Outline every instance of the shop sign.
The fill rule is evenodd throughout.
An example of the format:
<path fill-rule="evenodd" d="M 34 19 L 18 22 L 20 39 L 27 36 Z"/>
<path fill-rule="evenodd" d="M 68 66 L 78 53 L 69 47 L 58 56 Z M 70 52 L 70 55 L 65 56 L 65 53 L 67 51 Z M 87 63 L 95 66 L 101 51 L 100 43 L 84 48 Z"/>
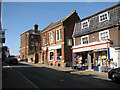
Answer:
<path fill-rule="evenodd" d="M 115 48 L 115 50 L 120 50 L 120 48 Z"/>
<path fill-rule="evenodd" d="M 104 51 L 108 49 L 106 48 L 102 49 L 93 50 L 95 51 L 93 52 L 98 51 Z"/>
<path fill-rule="evenodd" d="M 93 51 L 97 50 L 104 51 L 102 50 L 107 50 L 108 45 L 106 44 L 101 44 L 103 45 L 98 45 L 87 47 L 82 47 L 77 49 L 73 49 L 73 52 L 79 52 L 86 51 L 95 50 Z M 101 49 L 102 48 L 104 49 Z"/>

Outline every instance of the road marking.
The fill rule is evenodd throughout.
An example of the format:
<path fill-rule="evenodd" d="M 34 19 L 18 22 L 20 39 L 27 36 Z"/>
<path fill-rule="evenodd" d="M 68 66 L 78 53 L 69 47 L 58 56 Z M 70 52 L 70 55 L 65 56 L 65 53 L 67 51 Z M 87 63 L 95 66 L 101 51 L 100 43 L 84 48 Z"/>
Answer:
<path fill-rule="evenodd" d="M 40 88 L 38 86 L 33 83 L 22 74 L 21 72 L 17 71 L 27 82 L 30 86 L 31 84 L 33 88 Z"/>

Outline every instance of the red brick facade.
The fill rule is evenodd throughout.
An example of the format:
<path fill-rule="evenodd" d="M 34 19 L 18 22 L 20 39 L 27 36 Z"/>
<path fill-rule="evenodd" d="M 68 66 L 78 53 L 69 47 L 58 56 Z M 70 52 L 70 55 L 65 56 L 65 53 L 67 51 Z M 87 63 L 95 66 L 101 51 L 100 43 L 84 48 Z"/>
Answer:
<path fill-rule="evenodd" d="M 40 46 L 41 48 L 40 43 L 41 42 L 40 35 L 40 31 L 38 31 L 38 25 L 35 24 L 34 26 L 34 30 L 30 29 L 32 30 L 27 31 L 22 34 L 21 35 L 21 40 L 20 55 L 20 59 L 28 59 L 28 61 L 31 61 L 31 57 L 35 62 L 35 57 L 36 54 L 34 53 L 37 53 L 37 61 L 36 62 L 39 62 L 39 58 Z"/>
<path fill-rule="evenodd" d="M 74 24 L 79 20 L 80 20 L 76 12 L 74 10 L 68 17 L 64 18 L 66 20 L 62 21 L 64 19 L 59 20 L 61 21 L 56 22 L 51 25 L 48 26 L 50 28 L 42 30 L 41 33 L 41 38 L 42 42 L 41 40 L 42 46 L 42 51 L 41 58 L 42 56 L 41 63 L 47 64 L 53 66 L 57 66 L 64 67 L 66 64 L 66 66 L 70 66 L 72 63 L 72 53 L 71 46 L 69 46 L 67 45 L 67 41 L 68 39 L 72 39 L 72 35 L 74 28 Z M 57 38 L 56 40 L 57 36 L 56 36 L 57 34 L 57 30 L 61 30 L 61 40 L 57 41 Z M 50 32 L 53 32 L 54 38 L 53 42 L 51 44 L 49 40 L 51 38 L 49 38 Z M 45 44 L 43 44 L 43 39 L 45 35 Z M 59 60 L 56 59 L 60 56 L 62 58 Z M 53 60 L 50 60 L 50 58 L 51 58 L 53 57 Z M 53 54 L 53 56 L 49 56 L 51 55 L 49 54 Z M 56 54 L 60 54 L 61 55 L 56 55 Z M 53 26 L 51 27 L 49 26 Z M 60 24 L 57 24 L 58 23 Z"/>

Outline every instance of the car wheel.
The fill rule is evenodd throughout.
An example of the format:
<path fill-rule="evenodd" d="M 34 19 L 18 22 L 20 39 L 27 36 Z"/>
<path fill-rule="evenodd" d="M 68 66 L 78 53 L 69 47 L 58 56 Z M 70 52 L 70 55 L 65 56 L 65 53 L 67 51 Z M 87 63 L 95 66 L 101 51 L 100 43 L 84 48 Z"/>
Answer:
<path fill-rule="evenodd" d="M 112 76 L 112 82 L 117 82 L 117 74 L 113 73 Z"/>

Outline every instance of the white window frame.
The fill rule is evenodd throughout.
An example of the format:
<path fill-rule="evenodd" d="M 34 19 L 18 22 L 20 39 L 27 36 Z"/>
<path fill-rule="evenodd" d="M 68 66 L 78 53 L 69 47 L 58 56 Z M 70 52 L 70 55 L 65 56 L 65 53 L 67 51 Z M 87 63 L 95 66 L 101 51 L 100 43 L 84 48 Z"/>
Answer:
<path fill-rule="evenodd" d="M 54 32 L 52 30 L 49 34 L 49 42 L 50 44 L 54 42 Z"/>
<path fill-rule="evenodd" d="M 62 40 L 62 29 L 59 29 L 57 30 L 56 31 L 56 41 L 59 41 Z M 59 32 L 59 40 L 57 38 L 57 32 L 58 30 Z M 60 34 L 60 30 L 61 30 L 61 34 Z M 60 37 L 61 37 L 61 38 L 60 39 Z"/>
<path fill-rule="evenodd" d="M 50 50 L 49 53 L 49 61 L 53 61 L 55 60 L 50 60 L 50 53 L 53 52 L 53 59 L 54 57 L 54 50 Z"/>
<path fill-rule="evenodd" d="M 56 61 L 62 61 L 62 58 L 61 60 L 57 60 L 57 48 L 56 51 Z M 60 48 L 58 49 L 61 49 L 61 57 L 62 55 L 62 49 Z"/>
<path fill-rule="evenodd" d="M 34 46 L 34 42 L 31 42 L 31 46 Z"/>
<path fill-rule="evenodd" d="M 35 46 L 38 46 L 38 42 L 35 42 Z"/>
<path fill-rule="evenodd" d="M 108 12 L 105 12 L 99 15 L 99 22 L 103 22 L 108 20 L 109 22 L 110 17 Z M 107 15 L 107 19 L 101 21 L 101 16 L 105 15 L 106 13 Z"/>
<path fill-rule="evenodd" d="M 81 22 L 81 29 L 83 29 L 89 27 L 90 23 L 89 20 L 85 20 Z M 87 22 L 88 26 L 84 27 L 83 28 L 83 24 L 86 22 Z"/>
<path fill-rule="evenodd" d="M 89 35 L 85 35 L 87 36 L 82 36 L 81 39 L 81 44 L 83 44 L 83 43 L 82 39 L 86 37 L 88 37 L 88 44 L 89 42 Z"/>
<path fill-rule="evenodd" d="M 43 35 L 43 45 L 45 45 L 45 35 Z"/>
<path fill-rule="evenodd" d="M 34 35 L 31 35 L 31 38 L 34 38 Z"/>
<path fill-rule="evenodd" d="M 101 40 L 101 33 L 108 32 L 108 39 L 110 39 L 109 30 L 106 30 L 99 32 L 99 39 L 100 41 L 104 41 L 105 40 Z"/>

